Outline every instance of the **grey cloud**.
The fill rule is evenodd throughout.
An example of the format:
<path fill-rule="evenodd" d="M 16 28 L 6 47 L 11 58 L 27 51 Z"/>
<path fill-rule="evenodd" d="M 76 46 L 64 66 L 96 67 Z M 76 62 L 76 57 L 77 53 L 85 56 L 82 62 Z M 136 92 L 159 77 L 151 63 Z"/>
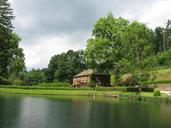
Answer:
<path fill-rule="evenodd" d="M 40 37 L 43 35 L 54 35 L 58 36 L 67 34 L 71 35 L 74 33 L 80 33 L 83 31 L 91 32 L 93 25 L 100 16 L 104 16 L 107 12 L 111 11 L 117 16 L 123 12 L 128 11 L 131 13 L 140 13 L 141 11 L 141 7 L 145 5 L 149 5 L 154 0 L 139 0 L 137 3 L 137 0 L 107 0 L 109 1 L 103 0 L 85 0 L 87 1 L 81 0 L 27 0 L 16 0 L 13 4 L 15 10 L 16 18 L 19 17 L 26 17 L 31 18 L 34 22 L 33 27 L 31 23 L 28 30 L 26 30 L 19 24 L 15 23 L 16 31 L 19 32 L 25 38 L 33 38 Z"/>
<path fill-rule="evenodd" d="M 16 19 L 14 22 L 15 31 L 22 37 L 22 46 L 33 46 L 37 43 L 40 43 L 41 38 L 61 37 L 65 37 L 65 36 L 69 37 L 70 44 L 79 43 L 84 45 L 80 46 L 86 46 L 86 40 L 90 37 L 93 26 L 98 19 L 102 16 L 106 16 L 108 12 L 112 11 L 115 16 L 122 16 L 122 14 L 127 13 L 134 15 L 135 20 L 144 12 L 144 8 L 150 6 L 158 0 L 13 0 L 12 6 L 13 6 Z M 60 45 L 60 42 L 57 42 L 57 45 Z M 40 63 L 38 67 L 42 67 Z"/>

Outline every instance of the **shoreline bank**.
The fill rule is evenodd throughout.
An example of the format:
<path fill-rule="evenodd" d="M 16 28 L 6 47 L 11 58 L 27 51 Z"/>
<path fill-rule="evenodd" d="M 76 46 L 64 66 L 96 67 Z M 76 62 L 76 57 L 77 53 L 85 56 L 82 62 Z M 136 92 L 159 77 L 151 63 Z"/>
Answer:
<path fill-rule="evenodd" d="M 143 101 L 157 102 L 162 103 L 171 103 L 171 97 L 167 96 L 167 95 L 162 93 L 162 95 L 160 96 L 155 97 L 152 92 L 142 92 L 138 93 L 136 92 L 132 92 L 114 91 L 98 91 L 90 89 L 86 90 L 87 89 L 81 90 L 61 90 L 63 89 L 57 90 L 50 89 L 44 90 L 46 89 L 42 89 L 34 88 L 36 89 L 30 88 L 10 88 L 0 87 L 0 94 L 14 94 L 35 95 L 41 95 L 64 96 L 76 96 L 93 97 L 93 98 L 100 97 L 117 98 L 119 99 Z"/>

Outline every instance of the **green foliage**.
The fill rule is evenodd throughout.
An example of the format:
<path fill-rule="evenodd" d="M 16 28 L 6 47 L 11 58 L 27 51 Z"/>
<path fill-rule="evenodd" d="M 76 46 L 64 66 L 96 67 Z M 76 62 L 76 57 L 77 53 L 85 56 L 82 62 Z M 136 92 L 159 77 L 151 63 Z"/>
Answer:
<path fill-rule="evenodd" d="M 11 6 L 9 2 L 7 1 L 9 0 L 1 0 L 0 3 L 0 26 L 4 26 L 6 28 L 10 30 L 13 28 L 12 21 L 14 19 L 13 12 L 11 8 Z"/>
<path fill-rule="evenodd" d="M 163 45 L 163 31 L 164 29 L 160 27 L 156 27 L 155 30 L 155 36 L 154 49 L 155 54 L 162 52 L 164 50 Z"/>
<path fill-rule="evenodd" d="M 93 80 L 93 76 L 92 75 L 89 77 L 88 86 L 90 87 L 94 87 L 95 85 L 93 84 L 95 84 Z"/>
<path fill-rule="evenodd" d="M 45 79 L 45 74 L 44 76 L 45 69 L 39 70 L 41 69 L 32 69 L 32 70 L 26 73 L 25 77 L 26 85 L 27 83 L 31 85 L 33 84 L 37 85 L 39 83 L 43 82 Z"/>
<path fill-rule="evenodd" d="M 23 51 L 20 47 L 19 49 L 19 43 L 21 40 L 18 36 L 17 34 L 13 33 L 13 28 L 12 21 L 14 18 L 12 10 L 9 2 L 7 1 L 9 0 L 1 0 L 0 3 L 0 77 L 2 77 L 6 79 L 8 82 L 10 78 L 9 78 L 11 74 L 15 75 L 15 79 L 18 79 L 19 75 L 19 73 L 24 71 L 25 69 L 24 56 Z M 1 81 L 0 82 L 1 84 L 5 82 Z"/>
<path fill-rule="evenodd" d="M 22 72 L 26 70 L 25 65 L 25 60 L 23 50 L 22 48 L 19 48 L 19 43 L 21 40 L 21 38 L 15 33 L 13 33 L 11 37 L 10 41 L 13 45 L 13 48 L 10 49 L 10 53 L 12 54 L 10 60 L 9 71 L 10 75 L 11 73 L 15 73 L 17 77 L 19 74 L 19 72 Z"/>
<path fill-rule="evenodd" d="M 116 81 L 115 78 L 114 74 L 113 76 L 112 74 L 110 79 L 111 81 L 110 82 L 112 86 L 114 86 Z"/>
<path fill-rule="evenodd" d="M 143 92 L 153 92 L 154 90 L 154 88 L 150 87 L 142 87 L 141 90 Z"/>
<path fill-rule="evenodd" d="M 23 85 L 24 82 L 19 78 L 17 78 L 13 80 L 12 83 L 14 85 L 19 85 L 17 86 Z"/>
<path fill-rule="evenodd" d="M 80 72 L 84 70 L 85 70 L 86 66 L 87 68 L 86 62 L 83 56 L 83 51 L 76 51 L 70 50 L 66 53 L 64 53 L 53 56 L 51 59 L 47 69 L 45 73 L 46 82 L 54 82 L 52 81 L 59 82 L 69 82 L 71 83 L 73 75 L 75 75 Z"/>
<path fill-rule="evenodd" d="M 156 88 L 155 87 L 153 94 L 155 96 L 161 96 L 160 89 Z"/>
<path fill-rule="evenodd" d="M 171 82 L 171 80 L 157 80 L 155 81 L 145 81 L 140 84 L 142 84 L 146 85 L 153 84 L 170 84 Z"/>
<path fill-rule="evenodd" d="M 131 92 L 140 92 L 140 88 L 136 87 L 128 87 L 127 86 L 126 91 Z"/>
<path fill-rule="evenodd" d="M 96 87 L 95 90 L 98 91 L 121 91 L 134 92 L 139 92 L 139 88 L 137 87 L 127 87 L 118 86 L 114 87 Z M 154 90 L 154 88 L 148 87 L 142 87 L 141 90 L 143 92 L 153 92 Z"/>
<path fill-rule="evenodd" d="M 11 85 L 11 82 L 7 79 L 3 77 L 0 76 L 0 84 L 5 85 Z"/>
<path fill-rule="evenodd" d="M 85 56 L 88 62 L 93 64 L 94 68 L 103 67 L 102 70 L 106 72 L 112 71 L 114 74 L 116 82 L 117 81 L 118 81 L 121 75 L 121 74 L 131 72 L 129 73 L 133 73 L 138 70 L 142 73 L 147 66 L 147 60 L 145 61 L 146 58 L 153 53 L 152 48 L 154 40 L 154 32 L 151 30 L 145 25 L 136 21 L 135 21 L 131 23 L 127 20 L 122 18 L 115 18 L 110 12 L 107 17 L 100 18 L 100 20 L 98 20 L 94 26 L 93 31 L 92 37 L 87 41 L 87 47 L 85 52 Z"/>
<path fill-rule="evenodd" d="M 130 74 L 124 74 L 121 79 L 121 81 L 120 81 L 122 85 L 127 86 L 134 86 L 138 84 L 135 76 L 129 73 Z"/>
<path fill-rule="evenodd" d="M 156 56 L 158 60 L 159 65 L 166 65 L 171 62 L 171 49 L 169 49 L 169 50 L 160 54 Z"/>

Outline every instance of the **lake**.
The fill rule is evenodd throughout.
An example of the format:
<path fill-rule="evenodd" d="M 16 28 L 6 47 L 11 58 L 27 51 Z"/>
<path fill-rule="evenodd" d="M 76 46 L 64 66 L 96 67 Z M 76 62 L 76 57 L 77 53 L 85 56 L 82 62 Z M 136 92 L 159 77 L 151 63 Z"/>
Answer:
<path fill-rule="evenodd" d="M 72 97 L 68 98 L 62 97 L 57 97 L 35 96 L 22 96 L 4 95 L 0 95 L 0 128 L 171 128 L 171 105 L 163 104 L 158 104 L 146 102 L 137 102 L 121 101 L 114 99 L 99 99 Z"/>

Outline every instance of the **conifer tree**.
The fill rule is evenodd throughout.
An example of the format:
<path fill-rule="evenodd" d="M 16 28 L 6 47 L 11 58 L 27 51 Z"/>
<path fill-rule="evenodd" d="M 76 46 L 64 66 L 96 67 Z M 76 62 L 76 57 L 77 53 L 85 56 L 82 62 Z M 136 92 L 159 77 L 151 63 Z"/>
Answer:
<path fill-rule="evenodd" d="M 23 51 L 20 47 L 19 49 L 19 43 L 20 39 L 13 31 L 13 27 L 12 22 L 14 18 L 13 13 L 13 9 L 12 11 L 11 5 L 8 0 L 0 0 L 0 83 L 2 83 L 2 79 L 8 79 L 8 78 L 11 73 L 11 71 L 14 71 L 14 69 L 21 69 L 21 70 L 25 68 L 24 59 Z M 17 70 L 17 75 L 19 71 Z M 20 63 L 22 63 L 22 67 L 21 65 Z M 20 68 L 18 67 L 19 65 L 20 67 Z"/>

